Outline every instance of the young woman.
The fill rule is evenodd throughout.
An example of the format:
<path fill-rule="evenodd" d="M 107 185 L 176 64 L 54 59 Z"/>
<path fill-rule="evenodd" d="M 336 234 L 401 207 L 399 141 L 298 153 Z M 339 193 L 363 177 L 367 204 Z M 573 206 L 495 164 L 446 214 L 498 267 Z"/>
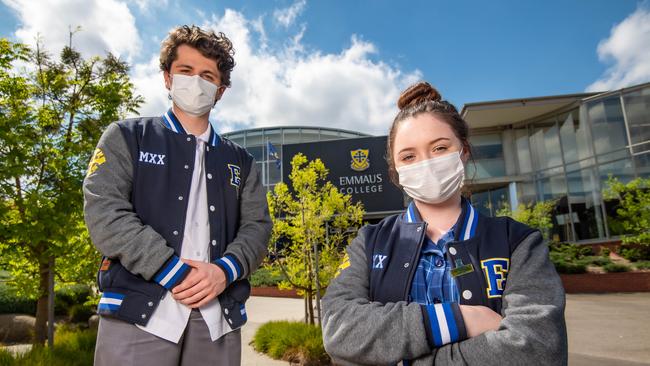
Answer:
<path fill-rule="evenodd" d="M 424 81 L 410 87 L 401 95 L 398 104 L 400 111 L 393 122 L 388 138 L 387 155 L 391 177 L 413 200 L 404 213 L 387 217 L 377 224 L 364 226 L 348 248 L 349 262 L 344 263 L 339 276 L 331 283 L 323 300 L 323 333 L 325 348 L 337 364 L 393 365 L 400 363 L 411 365 L 473 364 L 478 365 L 562 365 L 567 363 L 567 341 L 564 314 L 565 297 L 561 281 L 548 257 L 548 250 L 539 232 L 508 218 L 490 218 L 482 215 L 460 194 L 465 174 L 464 167 L 470 156 L 467 125 L 452 104 L 442 100 L 437 90 Z"/>

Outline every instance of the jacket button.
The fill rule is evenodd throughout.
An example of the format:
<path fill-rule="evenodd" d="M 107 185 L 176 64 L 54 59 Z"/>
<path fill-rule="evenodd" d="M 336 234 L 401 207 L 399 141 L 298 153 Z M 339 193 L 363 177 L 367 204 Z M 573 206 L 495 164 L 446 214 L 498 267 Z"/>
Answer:
<path fill-rule="evenodd" d="M 183 196 L 179 196 L 178 199 L 180 201 L 184 200 L 183 199 Z"/>
<path fill-rule="evenodd" d="M 188 136 L 186 140 L 189 142 L 191 141 L 191 138 L 189 137 Z"/>
<path fill-rule="evenodd" d="M 215 210 L 215 208 L 212 204 L 210 207 L 210 211 L 214 212 Z"/>
<path fill-rule="evenodd" d="M 229 314 L 229 310 L 226 308 L 225 310 L 224 308 L 224 312 L 227 316 Z"/>
<path fill-rule="evenodd" d="M 208 145 L 207 147 L 206 145 L 206 151 L 209 151 L 210 150 Z"/>
<path fill-rule="evenodd" d="M 404 268 L 408 268 L 409 267 L 409 263 L 408 262 L 404 264 Z"/>
<path fill-rule="evenodd" d="M 444 262 L 440 259 L 437 259 L 435 263 L 436 267 L 442 267 Z"/>
<path fill-rule="evenodd" d="M 216 240 L 212 240 L 211 243 L 214 247 L 217 243 L 217 241 Z"/>
<path fill-rule="evenodd" d="M 422 229 L 421 225 L 420 227 L 419 225 L 416 230 L 418 232 L 420 232 Z"/>
<path fill-rule="evenodd" d="M 148 316 L 145 314 L 141 314 L 141 318 L 144 319 Z"/>
<path fill-rule="evenodd" d="M 456 255 L 457 254 L 457 250 L 453 247 L 450 247 L 449 249 L 449 253 L 452 255 Z"/>
<path fill-rule="evenodd" d="M 189 169 L 189 165 L 185 164 L 187 165 L 184 165 L 184 169 L 187 169 L 185 170 Z"/>
<path fill-rule="evenodd" d="M 231 318 L 229 318 L 227 319 L 230 324 L 234 323 L 233 322 Z"/>
<path fill-rule="evenodd" d="M 177 236 L 179 233 L 178 231 L 174 230 L 173 233 L 173 235 Z"/>
<path fill-rule="evenodd" d="M 150 301 L 150 303 L 149 301 L 147 305 L 150 307 L 153 307 L 154 303 Z"/>
<path fill-rule="evenodd" d="M 467 290 L 463 291 L 462 295 L 464 299 L 468 300 L 472 298 L 472 292 L 470 290 Z"/>
<path fill-rule="evenodd" d="M 212 179 L 212 174 L 208 173 L 207 176 L 208 179 Z"/>

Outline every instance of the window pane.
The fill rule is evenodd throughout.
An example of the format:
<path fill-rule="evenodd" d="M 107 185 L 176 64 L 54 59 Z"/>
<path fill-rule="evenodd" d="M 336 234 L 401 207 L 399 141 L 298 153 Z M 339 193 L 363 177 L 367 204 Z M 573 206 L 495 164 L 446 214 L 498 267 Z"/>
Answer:
<path fill-rule="evenodd" d="M 560 117 L 561 128 L 560 126 L 560 134 L 565 161 L 567 163 L 572 162 L 592 156 L 591 142 L 589 138 L 585 121 L 579 118 L 579 110 L 576 109 Z"/>
<path fill-rule="evenodd" d="M 593 169 L 586 169 L 567 174 L 570 195 L 569 198 L 573 214 L 571 218 L 573 222 L 577 240 L 581 240 L 606 237 L 605 235 L 600 204 L 601 200 L 600 193 L 598 187 L 597 177 Z"/>
<path fill-rule="evenodd" d="M 299 129 L 285 129 L 284 132 L 284 144 L 288 144 L 299 143 L 301 142 L 300 131 Z"/>
<path fill-rule="evenodd" d="M 528 129 L 516 129 L 515 132 L 515 141 L 517 154 L 517 158 L 519 167 L 519 174 L 528 173 L 532 171 L 532 167 L 530 149 L 528 137 Z"/>
<path fill-rule="evenodd" d="M 308 129 L 302 129 L 301 134 L 302 132 L 302 142 L 312 142 L 319 141 L 319 134 L 318 130 Z"/>
<path fill-rule="evenodd" d="M 559 175 L 551 177 L 538 180 L 539 192 L 542 200 L 556 200 L 556 206 L 552 213 L 553 221 L 553 227 L 550 233 L 550 238 L 557 241 L 567 241 L 572 239 L 572 234 L 567 201 L 567 190 L 564 175 Z"/>
<path fill-rule="evenodd" d="M 646 178 L 650 178 L 650 152 L 648 152 L 643 154 L 635 156 L 635 163 L 637 171 L 638 176 L 641 177 Z"/>
<path fill-rule="evenodd" d="M 618 95 L 614 95 L 603 99 L 587 103 L 587 112 L 590 119 L 596 153 L 601 154 L 612 151 L 621 149 L 627 147 L 627 139 L 622 111 L 620 103 L 620 99 Z"/>
<path fill-rule="evenodd" d="M 251 131 L 253 132 L 248 132 L 246 136 L 246 145 L 249 146 L 262 145 L 264 142 L 262 134 L 262 131 Z"/>
<path fill-rule="evenodd" d="M 488 216 L 492 216 L 490 207 L 489 192 L 490 191 L 486 190 L 481 192 L 472 192 L 471 199 L 472 204 L 478 211 L 484 215 Z"/>
<path fill-rule="evenodd" d="M 264 143 L 268 142 L 269 141 L 275 145 L 278 145 L 282 143 L 282 138 L 281 131 L 277 129 L 273 129 L 275 130 L 269 130 L 265 131 L 264 136 Z"/>
<path fill-rule="evenodd" d="M 558 130 L 553 119 L 540 124 L 544 127 L 535 127 L 530 138 L 531 147 L 533 152 L 534 159 L 538 169 L 542 169 L 562 165 L 562 160 L 558 132 Z"/>
<path fill-rule="evenodd" d="M 611 175 L 616 178 L 620 181 L 625 183 L 631 181 L 634 177 L 634 172 L 632 167 L 632 163 L 630 159 L 626 159 L 600 165 L 599 168 L 600 179 L 604 187 L 609 175 Z"/>
<path fill-rule="evenodd" d="M 476 178 L 481 178 L 503 176 L 505 175 L 505 163 L 503 157 L 503 152 L 501 136 L 500 134 L 490 134 L 488 135 L 478 135 L 470 137 L 470 142 L 472 146 L 473 158 L 474 156 L 476 167 Z"/>
<path fill-rule="evenodd" d="M 264 154 L 262 146 L 252 146 L 245 149 L 256 159 L 254 160 L 258 161 L 258 162 L 263 160 L 263 154 Z"/>
<path fill-rule="evenodd" d="M 636 91 L 624 94 L 623 96 L 626 115 L 632 144 L 636 144 L 648 141 L 650 141 L 650 87 L 646 87 L 646 88 Z M 633 151 L 637 153 L 650 150 L 650 144 L 646 144 L 633 147 Z"/>

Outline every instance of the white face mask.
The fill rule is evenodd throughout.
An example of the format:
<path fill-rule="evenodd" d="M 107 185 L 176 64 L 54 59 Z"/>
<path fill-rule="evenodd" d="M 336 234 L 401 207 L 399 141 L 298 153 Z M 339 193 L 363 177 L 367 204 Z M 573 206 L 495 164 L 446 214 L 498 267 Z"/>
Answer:
<path fill-rule="evenodd" d="M 174 74 L 173 76 L 170 95 L 174 103 L 186 113 L 193 116 L 201 116 L 209 112 L 214 105 L 218 86 L 210 82 L 203 79 L 198 75 L 190 76 L 179 74 Z"/>
<path fill-rule="evenodd" d="M 461 152 L 453 152 L 443 156 L 400 167 L 396 169 L 399 175 L 399 182 L 409 196 L 416 200 L 428 203 L 435 204 L 443 202 L 448 199 L 462 187 L 464 178 L 464 167 L 461 157 Z"/>

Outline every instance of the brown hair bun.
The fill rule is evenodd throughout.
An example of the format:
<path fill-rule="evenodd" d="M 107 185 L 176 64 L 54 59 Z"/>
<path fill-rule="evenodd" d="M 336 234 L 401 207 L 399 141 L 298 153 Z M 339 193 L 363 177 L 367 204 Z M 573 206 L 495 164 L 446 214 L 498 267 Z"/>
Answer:
<path fill-rule="evenodd" d="M 408 107 L 412 107 L 425 102 L 432 101 L 441 101 L 442 98 L 440 93 L 432 86 L 427 82 L 422 81 L 412 85 L 402 92 L 397 103 L 399 109 L 402 110 Z"/>

